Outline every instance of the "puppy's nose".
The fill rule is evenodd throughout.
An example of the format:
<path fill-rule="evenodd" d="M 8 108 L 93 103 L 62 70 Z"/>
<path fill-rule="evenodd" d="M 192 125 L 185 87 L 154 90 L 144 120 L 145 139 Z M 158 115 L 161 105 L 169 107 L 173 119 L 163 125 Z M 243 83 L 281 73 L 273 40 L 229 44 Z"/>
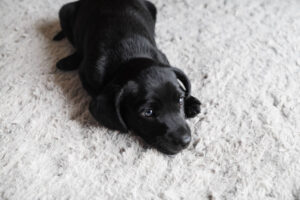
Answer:
<path fill-rule="evenodd" d="M 184 148 L 188 146 L 191 140 L 191 136 L 188 134 L 184 134 L 177 136 L 173 137 L 173 143 L 176 145 L 180 146 Z"/>
<path fill-rule="evenodd" d="M 176 132 L 176 133 L 171 135 L 171 139 L 172 143 L 179 146 L 183 148 L 187 147 L 191 141 L 191 137 L 190 130 L 188 129 L 182 128 L 177 131 Z"/>
<path fill-rule="evenodd" d="M 191 141 L 191 136 L 186 134 L 182 136 L 180 142 L 180 144 L 184 147 L 188 146 L 188 145 Z"/>

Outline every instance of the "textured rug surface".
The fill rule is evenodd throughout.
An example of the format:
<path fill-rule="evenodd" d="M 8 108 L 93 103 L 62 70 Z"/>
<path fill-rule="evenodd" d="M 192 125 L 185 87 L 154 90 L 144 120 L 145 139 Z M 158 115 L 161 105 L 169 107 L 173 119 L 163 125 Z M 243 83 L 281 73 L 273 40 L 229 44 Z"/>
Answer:
<path fill-rule="evenodd" d="M 145 147 L 144 142 L 130 134 L 122 134 L 105 129 L 95 122 L 88 111 L 89 98 L 81 86 L 77 72 L 64 73 L 55 69 L 55 62 L 73 51 L 67 40 L 52 43 L 51 38 L 60 29 L 57 14 L 60 7 L 68 1 L 62 0 L 0 0 L 0 196 L 0 200 L 67 199 L 164 199 L 231 200 L 235 199 L 272 200 L 300 200 L 300 0 L 153 0 L 158 9 L 157 37 L 158 45 L 167 55 L 172 64 L 184 70 L 191 79 L 193 94 L 202 100 L 202 114 L 189 121 L 193 137 L 191 145 L 181 153 L 173 157 L 165 156 L 153 149 Z"/>

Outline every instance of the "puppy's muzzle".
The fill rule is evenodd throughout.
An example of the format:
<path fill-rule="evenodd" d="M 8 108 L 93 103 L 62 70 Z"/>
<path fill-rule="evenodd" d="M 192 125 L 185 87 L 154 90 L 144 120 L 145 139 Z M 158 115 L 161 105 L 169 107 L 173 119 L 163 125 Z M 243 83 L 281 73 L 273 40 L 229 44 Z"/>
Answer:
<path fill-rule="evenodd" d="M 164 153 L 169 155 L 173 155 L 178 153 L 189 145 L 191 141 L 191 133 L 190 129 L 187 124 L 175 129 L 172 130 L 174 131 L 169 131 L 163 135 L 156 138 L 155 142 L 151 143 L 154 146 L 160 151 Z"/>
<path fill-rule="evenodd" d="M 165 137 L 165 141 L 169 144 L 170 148 L 177 149 L 177 150 L 181 150 L 185 148 L 190 144 L 191 140 L 191 133 L 190 128 L 186 125 L 178 128 L 174 131 L 167 133 Z"/>

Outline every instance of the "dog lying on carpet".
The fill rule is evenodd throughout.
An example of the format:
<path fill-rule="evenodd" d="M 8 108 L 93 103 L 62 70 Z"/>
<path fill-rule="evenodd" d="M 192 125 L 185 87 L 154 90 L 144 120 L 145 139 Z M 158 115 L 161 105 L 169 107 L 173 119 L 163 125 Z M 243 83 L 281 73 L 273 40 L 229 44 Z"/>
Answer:
<path fill-rule="evenodd" d="M 166 57 L 157 47 L 155 40 L 156 6 L 150 2 L 143 0 L 81 0 L 64 5 L 58 12 L 62 30 L 52 39 L 57 41 L 67 37 L 76 50 L 73 54 L 57 62 L 57 68 L 67 71 L 78 69 L 81 81 L 83 86 L 92 98 L 89 109 L 94 118 L 101 124 L 110 129 L 126 132 L 131 131 L 140 136 L 149 144 L 166 154 L 176 154 L 188 146 L 191 140 L 191 133 L 185 119 L 195 117 L 200 111 L 200 101 L 191 95 L 191 85 L 189 79 L 180 69 L 170 66 Z"/>

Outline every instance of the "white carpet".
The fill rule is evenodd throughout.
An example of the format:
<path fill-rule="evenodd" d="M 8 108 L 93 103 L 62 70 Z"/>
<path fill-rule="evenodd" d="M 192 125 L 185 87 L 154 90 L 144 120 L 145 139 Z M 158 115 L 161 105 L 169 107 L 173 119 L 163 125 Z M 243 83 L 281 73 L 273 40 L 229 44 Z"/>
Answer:
<path fill-rule="evenodd" d="M 158 10 L 157 39 L 159 45 L 167 55 L 172 64 L 183 69 L 191 78 L 194 95 L 200 98 L 203 104 L 201 114 L 189 122 L 193 133 L 193 140 L 188 149 L 174 157 L 165 156 L 153 149 L 145 148 L 143 142 L 129 134 L 120 134 L 101 127 L 93 120 L 88 111 L 89 98 L 79 82 L 77 72 L 65 73 L 55 69 L 56 61 L 70 53 L 72 49 L 66 40 L 57 43 L 50 40 L 59 29 L 57 13 L 66 0 L 0 0 L 0 188 L 0 200 L 67 199 L 114 199 L 118 200 L 131 199 L 151 199 L 240 200 L 244 199 L 263 200 L 300 200 L 300 194 L 300 4 L 299 0 L 155 0 Z"/>

